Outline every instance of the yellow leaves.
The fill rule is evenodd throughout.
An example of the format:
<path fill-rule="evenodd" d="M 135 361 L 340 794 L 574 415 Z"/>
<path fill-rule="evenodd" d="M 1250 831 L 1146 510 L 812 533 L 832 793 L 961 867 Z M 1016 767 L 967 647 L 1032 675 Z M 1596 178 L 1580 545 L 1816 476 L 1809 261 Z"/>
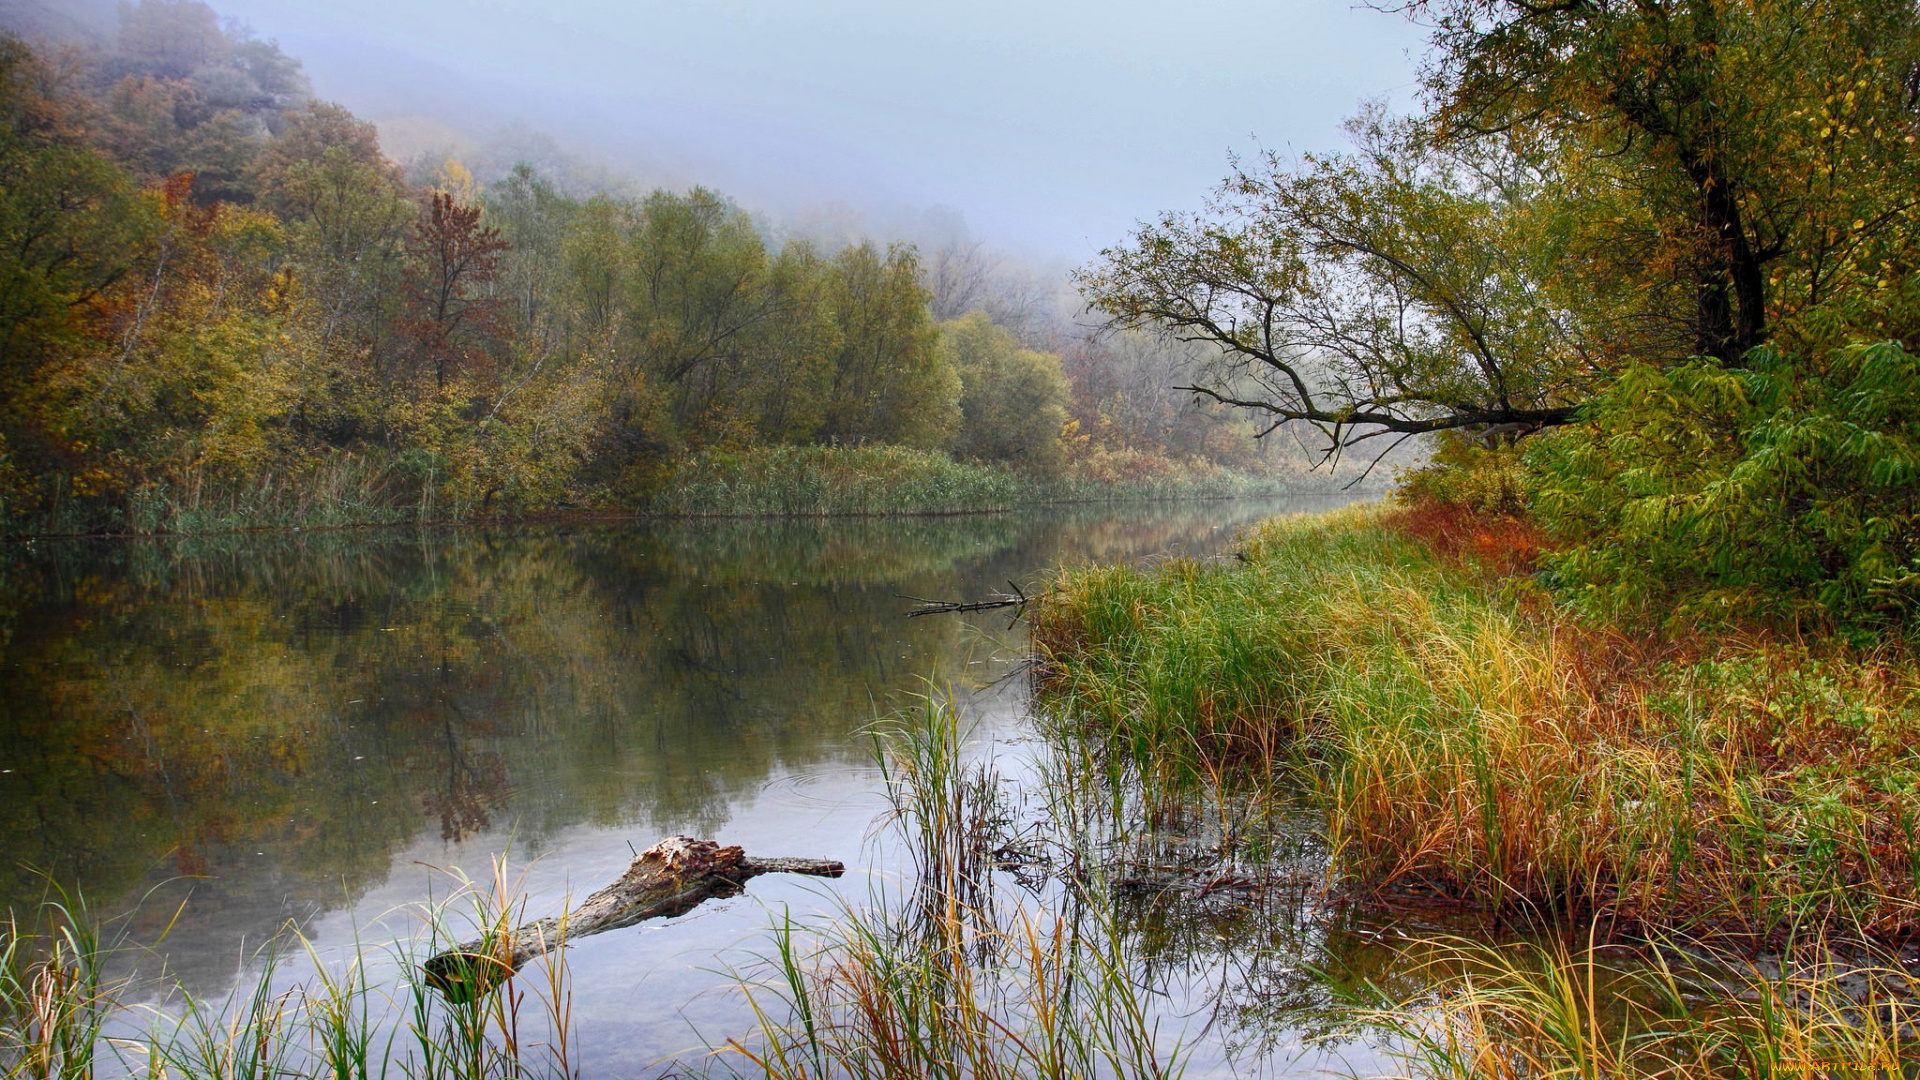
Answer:
<path fill-rule="evenodd" d="M 433 187 L 439 192 L 452 196 L 455 202 L 463 206 L 472 206 L 478 202 L 479 187 L 471 170 L 457 159 L 449 157 L 437 168 Z"/>

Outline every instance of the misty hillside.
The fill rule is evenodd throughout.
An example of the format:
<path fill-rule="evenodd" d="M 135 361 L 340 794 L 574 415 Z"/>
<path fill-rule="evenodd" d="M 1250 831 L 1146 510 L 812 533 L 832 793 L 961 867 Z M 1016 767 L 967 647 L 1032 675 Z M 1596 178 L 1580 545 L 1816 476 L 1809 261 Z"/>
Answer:
<path fill-rule="evenodd" d="M 1101 499 L 1328 483 L 1289 438 L 1256 439 L 1252 420 L 1169 389 L 1201 356 L 1146 334 L 1107 335 L 1084 323 L 1064 264 L 1012 258 L 975 238 L 957 212 L 876 215 L 844 202 L 783 219 L 696 184 L 657 187 L 566 150 L 534 128 L 501 124 L 482 136 L 427 120 L 381 129 L 336 103 L 276 41 L 194 0 L 144 0 L 117 8 L 112 34 L 40 31 L 3 42 L 6 175 L 0 179 L 6 301 L 0 309 L 0 512 L 9 531 L 151 531 L 585 512 L 730 512 L 750 504 L 784 511 L 985 509 L 1049 499 Z M 18 27 L 59 20 L 50 9 L 14 7 Z"/>

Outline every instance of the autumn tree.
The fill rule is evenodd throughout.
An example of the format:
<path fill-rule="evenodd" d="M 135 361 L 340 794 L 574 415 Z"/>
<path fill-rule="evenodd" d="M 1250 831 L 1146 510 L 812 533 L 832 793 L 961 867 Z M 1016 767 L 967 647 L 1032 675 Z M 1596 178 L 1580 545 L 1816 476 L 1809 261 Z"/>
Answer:
<path fill-rule="evenodd" d="M 381 153 L 374 127 L 334 104 L 312 103 L 288 116 L 286 130 L 261 151 L 255 166 L 263 205 L 287 223 L 291 256 L 301 289 L 317 303 L 320 319 L 320 361 L 350 363 L 369 369 L 390 367 L 401 359 L 389 346 L 387 328 L 407 227 L 417 218 L 418 208 L 400 180 L 397 168 Z"/>
<path fill-rule="evenodd" d="M 61 102 L 50 91 L 51 75 L 19 39 L 0 35 L 0 372 L 23 360 L 35 342 L 66 331 L 83 306 L 128 272 L 152 227 L 124 170 L 81 144 Z"/>
<path fill-rule="evenodd" d="M 1732 364 L 1803 313 L 1856 299 L 1912 266 L 1920 172 L 1915 163 L 1915 65 L 1920 62 L 1920 14 L 1912 3 L 1859 0 L 1591 0 L 1549 4 L 1504 0 L 1436 0 L 1412 6 L 1435 20 L 1435 51 L 1424 72 L 1436 139 L 1448 144 L 1497 143 L 1526 158 L 1554 161 L 1560 176 L 1600 212 L 1569 222 L 1579 255 L 1604 265 L 1630 261 L 1625 284 L 1670 298 L 1662 317 L 1684 328 L 1687 351 Z"/>
<path fill-rule="evenodd" d="M 1410 5 L 1436 22 L 1426 115 L 1405 122 L 1370 113 L 1356 125 L 1356 152 L 1288 162 L 1269 155 L 1238 168 L 1203 213 L 1165 215 L 1081 275 L 1086 296 L 1119 327 L 1157 331 L 1216 350 L 1217 360 L 1194 391 L 1272 418 L 1318 425 L 1335 448 L 1379 435 L 1459 429 L 1484 437 L 1563 425 L 1629 361 L 1671 365 L 1702 354 L 1729 366 L 1782 333 L 1832 346 L 1856 332 L 1909 335 L 1916 324 L 1896 288 L 1915 261 L 1914 66 L 1920 52 L 1914 5 L 1863 0 L 1566 0 L 1436 0 Z"/>
<path fill-rule="evenodd" d="M 403 328 L 413 368 L 432 371 L 435 391 L 444 391 L 450 377 L 483 363 L 496 337 L 503 301 L 485 291 L 500 277 L 503 253 L 511 248 L 497 229 L 481 225 L 481 208 L 458 204 L 450 193 L 430 191 L 407 238 Z"/>

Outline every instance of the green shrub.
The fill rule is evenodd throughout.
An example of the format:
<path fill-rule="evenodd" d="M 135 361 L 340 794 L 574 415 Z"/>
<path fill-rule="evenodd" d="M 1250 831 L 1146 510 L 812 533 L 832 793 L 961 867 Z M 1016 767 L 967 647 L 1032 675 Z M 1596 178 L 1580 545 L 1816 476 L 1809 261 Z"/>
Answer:
<path fill-rule="evenodd" d="M 1434 504 L 1457 507 L 1477 513 L 1515 515 L 1524 511 L 1526 504 L 1526 478 L 1517 445 L 1484 446 L 1450 431 L 1436 436 L 1436 448 L 1427 465 L 1398 474 L 1396 496 L 1407 505 Z"/>
<path fill-rule="evenodd" d="M 1728 369 L 1704 360 L 1663 371 L 1635 365 L 1588 407 L 1582 423 L 1534 440 L 1526 453 L 1533 510 L 1560 548 L 1548 562 L 1549 574 L 1590 608 L 1619 615 L 1663 609 L 1677 619 L 1710 616 L 1827 622 L 1854 629 L 1912 627 L 1920 604 L 1920 363 L 1896 342 L 1837 349 L 1822 364 L 1764 349 L 1751 353 L 1746 368 Z"/>

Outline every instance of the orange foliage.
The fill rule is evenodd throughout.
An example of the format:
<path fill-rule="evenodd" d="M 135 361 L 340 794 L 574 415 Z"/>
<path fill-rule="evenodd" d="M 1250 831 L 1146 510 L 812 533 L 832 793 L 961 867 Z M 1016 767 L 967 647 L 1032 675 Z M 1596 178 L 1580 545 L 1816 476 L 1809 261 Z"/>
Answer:
<path fill-rule="evenodd" d="M 1448 561 L 1476 567 L 1496 577 L 1532 573 L 1547 543 L 1544 533 L 1526 516 L 1481 512 L 1462 505 L 1424 500 L 1389 514 L 1387 526 L 1394 527 Z"/>

